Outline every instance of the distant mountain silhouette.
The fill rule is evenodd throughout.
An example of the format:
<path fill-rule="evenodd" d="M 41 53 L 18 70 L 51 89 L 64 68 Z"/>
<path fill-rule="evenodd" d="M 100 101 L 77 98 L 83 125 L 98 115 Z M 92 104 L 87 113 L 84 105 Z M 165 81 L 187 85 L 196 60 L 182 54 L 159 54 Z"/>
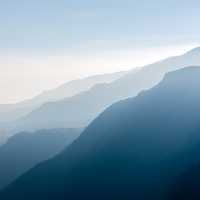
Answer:
<path fill-rule="evenodd" d="M 194 163 L 193 159 L 185 159 L 183 154 L 191 149 L 193 144 L 200 141 L 200 135 L 195 131 L 199 128 L 200 116 L 200 77 L 200 67 L 189 67 L 166 75 L 162 82 L 157 85 L 152 89 L 148 91 L 140 93 L 137 97 L 122 101 L 111 106 L 92 122 L 75 142 L 54 158 L 37 166 L 22 176 L 0 193 L 0 200 L 9 200 L 18 199 L 22 200 L 29 199 L 46 200 L 57 199 L 62 200 L 67 199 L 80 200 L 84 199 L 91 200 L 113 199 L 118 200 L 130 200 L 134 199 L 147 200 L 163 200 L 165 196 L 165 190 L 168 185 L 187 168 Z"/>
<path fill-rule="evenodd" d="M 143 90 L 149 89 L 154 86 L 160 81 L 161 81 L 165 73 L 189 66 L 200 65 L 200 51 L 198 47 L 185 54 L 181 56 L 174 57 L 146 66 L 141 69 L 137 71 L 131 71 L 117 80 L 109 84 L 98 84 L 89 90 L 80 94 L 73 96 L 74 97 L 63 99 L 65 100 L 45 104 L 28 115 L 20 119 L 14 123 L 12 123 L 11 129 L 19 131 L 24 130 L 28 130 L 45 128 L 66 127 L 85 127 L 106 108 L 116 102 L 127 98 L 136 96 L 140 92 Z"/>
<path fill-rule="evenodd" d="M 40 106 L 44 103 L 56 101 L 61 100 L 65 98 L 71 97 L 81 92 L 86 91 L 95 85 L 101 83 L 109 83 L 116 80 L 126 74 L 126 72 L 116 72 L 116 73 L 97 75 L 81 79 L 74 80 L 66 83 L 54 89 L 47 91 L 44 92 L 31 99 L 15 104 L 0 104 L 0 122 L 3 122 L 17 119 L 29 113 L 33 110 Z"/>
<path fill-rule="evenodd" d="M 53 129 L 51 130 L 42 130 L 32 133 L 28 133 L 26 132 L 17 134 L 9 139 L 5 144 L 0 147 L 0 189 L 1 189 L 13 181 L 18 177 L 33 167 L 37 164 L 54 156 L 59 153 L 76 138 L 80 135 L 81 130 L 77 129 Z"/>

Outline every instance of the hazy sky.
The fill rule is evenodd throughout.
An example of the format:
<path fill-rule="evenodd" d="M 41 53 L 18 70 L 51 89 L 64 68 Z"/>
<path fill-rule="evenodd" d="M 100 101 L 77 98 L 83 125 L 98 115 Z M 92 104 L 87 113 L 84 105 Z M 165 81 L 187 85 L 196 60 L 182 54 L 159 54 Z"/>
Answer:
<path fill-rule="evenodd" d="M 26 0 L 0 0 L 0 73 L 0 103 L 16 102 L 33 96 L 44 90 L 53 88 L 69 80 L 94 74 L 124 70 L 139 66 L 173 55 L 180 54 L 200 44 L 200 14 L 199 10 L 200 4 L 200 0 L 150 0 L 152 1 L 144 0 L 95 0 L 36 0 L 32 1 Z"/>

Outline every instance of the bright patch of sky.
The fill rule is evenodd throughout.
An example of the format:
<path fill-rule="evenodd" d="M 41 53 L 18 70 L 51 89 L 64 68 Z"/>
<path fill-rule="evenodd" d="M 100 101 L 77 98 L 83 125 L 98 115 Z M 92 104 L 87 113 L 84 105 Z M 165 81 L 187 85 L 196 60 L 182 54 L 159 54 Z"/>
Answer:
<path fill-rule="evenodd" d="M 0 98 L 0 103 L 7 103 L 20 101 L 24 99 L 29 98 L 43 91 L 57 86 L 65 82 L 76 78 L 88 76 L 93 74 L 106 73 L 123 70 L 127 70 L 135 67 L 144 65 L 166 57 L 182 53 L 200 44 L 200 23 L 199 25 L 200 14 L 199 10 L 200 4 L 200 0 L 169 0 L 165 1 L 155 0 L 120 0 L 83 0 L 36 0 L 32 1 L 22 0 L 0 0 L 0 25 L 1 29 L 0 34 L 0 87 L 1 91 Z"/>

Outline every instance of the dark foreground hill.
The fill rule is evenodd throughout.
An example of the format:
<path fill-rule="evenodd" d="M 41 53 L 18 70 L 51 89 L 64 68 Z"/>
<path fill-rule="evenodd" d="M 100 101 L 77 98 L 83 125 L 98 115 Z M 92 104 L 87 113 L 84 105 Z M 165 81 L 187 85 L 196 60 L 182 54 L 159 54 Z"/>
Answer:
<path fill-rule="evenodd" d="M 169 190 L 169 200 L 199 200 L 200 198 L 200 161 L 193 166 L 188 167 L 188 169 L 186 170 L 174 181 Z M 200 154 L 200 151 L 198 151 L 198 155 L 196 157 L 198 158 Z M 200 145 L 198 143 L 198 149 L 200 149 Z M 198 159 L 196 159 L 196 162 L 200 160 Z M 197 134 L 200 134 L 200 130 L 199 133 Z"/>
<path fill-rule="evenodd" d="M 30 133 L 25 132 L 17 134 L 9 139 L 5 144 L 0 147 L 0 189 L 1 189 L 13 181 L 18 177 L 39 163 L 45 160 L 49 159 L 59 153 L 76 138 L 80 135 L 81 130 L 75 129 L 53 129 L 51 130 L 41 130 L 36 132 Z"/>
<path fill-rule="evenodd" d="M 49 200 L 54 199 L 64 200 L 68 199 L 72 200 L 100 200 L 104 199 L 127 200 L 137 199 L 138 200 L 163 200 L 166 196 L 166 189 L 170 183 L 200 157 L 184 157 L 185 153 L 189 152 L 195 143 L 200 141 L 200 136 L 198 131 L 200 122 L 200 68 L 196 67 L 191 67 L 167 74 L 162 82 L 149 91 L 143 92 L 135 98 L 126 100 L 118 103 L 110 107 L 103 113 L 82 133 L 80 137 L 60 154 L 54 158 L 37 166 L 22 176 L 16 181 L 0 193 L 0 200 L 11 200 L 15 199 L 26 200 Z"/>

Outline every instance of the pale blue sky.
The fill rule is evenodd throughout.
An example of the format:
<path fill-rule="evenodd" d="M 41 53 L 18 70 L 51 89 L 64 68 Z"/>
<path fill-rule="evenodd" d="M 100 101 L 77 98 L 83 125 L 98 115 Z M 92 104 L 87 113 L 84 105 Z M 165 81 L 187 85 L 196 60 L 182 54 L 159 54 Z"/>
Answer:
<path fill-rule="evenodd" d="M 200 0 L 0 0 L 0 87 L 1 91 L 0 98 L 0 103 L 16 102 L 33 96 L 44 90 L 52 88 L 69 80 L 94 74 L 124 70 L 147 64 L 166 57 L 182 53 L 191 48 L 200 44 Z"/>
<path fill-rule="evenodd" d="M 200 0 L 95 0 L 20 0 L 0 0 L 0 40 L 1 48 L 15 48 L 37 50 L 61 48 L 70 49 L 76 47 L 85 46 L 88 42 L 97 41 L 106 41 L 107 45 L 128 45 L 138 43 L 142 45 L 164 44 L 187 41 L 188 42 L 200 41 L 200 11 L 199 13 L 200 4 Z M 118 44 L 115 43 L 120 40 Z"/>

